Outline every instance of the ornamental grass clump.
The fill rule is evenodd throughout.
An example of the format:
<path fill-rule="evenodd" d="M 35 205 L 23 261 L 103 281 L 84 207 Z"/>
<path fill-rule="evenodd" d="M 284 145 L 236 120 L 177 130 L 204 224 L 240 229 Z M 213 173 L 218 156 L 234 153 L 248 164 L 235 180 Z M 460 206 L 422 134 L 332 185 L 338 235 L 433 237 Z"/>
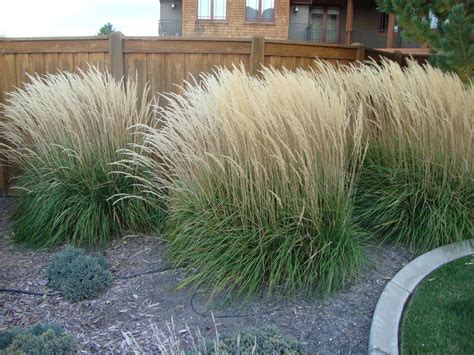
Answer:
<path fill-rule="evenodd" d="M 397 63 L 385 62 L 380 67 L 376 65 L 345 69 L 337 72 L 329 66 L 320 65 L 319 72 L 314 74 L 315 80 L 330 82 L 331 88 L 347 93 L 349 105 L 353 111 L 362 106 L 364 113 L 364 129 L 368 142 L 368 148 L 358 187 L 356 212 L 361 225 L 381 238 L 389 239 L 408 246 L 412 251 L 423 252 L 436 247 L 472 237 L 474 233 L 474 90 L 472 85 L 465 85 L 457 76 L 443 72 L 430 66 L 421 66 L 411 62 L 407 68 L 401 68 Z"/>
<path fill-rule="evenodd" d="M 162 113 L 166 125 L 160 130 L 149 129 L 144 135 L 143 155 L 129 152 L 131 160 L 156 172 L 154 177 L 143 183 L 147 190 L 160 193 L 162 186 L 168 191 L 168 215 L 165 234 L 169 242 L 169 257 L 179 265 L 187 267 L 192 272 L 183 284 L 210 285 L 215 292 L 226 290 L 247 296 L 266 287 L 269 291 L 277 289 L 287 293 L 318 290 L 326 292 L 340 287 L 359 274 L 363 260 L 360 237 L 352 222 L 352 195 L 357 169 L 350 163 L 361 159 L 360 115 L 347 111 L 346 96 L 326 89 L 325 85 L 314 80 L 309 73 L 265 71 L 260 79 L 249 77 L 242 68 L 233 71 L 219 70 L 215 76 L 205 76 L 201 85 L 189 85 L 182 96 L 168 96 L 169 105 Z"/>
<path fill-rule="evenodd" d="M 15 240 L 35 246 L 51 248 L 67 240 L 74 244 L 92 246 L 104 244 L 112 235 L 128 229 L 141 231 L 154 228 L 161 219 L 161 211 L 138 199 L 110 199 L 123 193 L 134 194 L 136 182 L 116 172 L 122 168 L 112 164 L 120 158 L 119 150 L 137 142 L 137 136 L 131 126 L 148 123 L 152 118 L 147 87 L 140 96 L 134 80 L 115 81 L 109 73 L 101 73 L 97 69 L 91 68 L 78 74 L 65 72 L 54 75 L 30 77 L 30 83 L 8 95 L 3 111 L 6 120 L 0 123 L 0 133 L 5 142 L 2 151 L 10 162 L 21 170 L 21 174 L 15 181 L 17 200 L 12 222 Z M 137 177 L 143 174 L 138 168 L 131 168 Z"/>

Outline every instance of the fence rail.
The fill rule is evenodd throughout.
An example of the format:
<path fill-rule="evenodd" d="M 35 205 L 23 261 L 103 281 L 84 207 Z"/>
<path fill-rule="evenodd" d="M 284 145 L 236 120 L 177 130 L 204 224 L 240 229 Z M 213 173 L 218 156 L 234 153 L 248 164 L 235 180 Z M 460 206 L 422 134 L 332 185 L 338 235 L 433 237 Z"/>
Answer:
<path fill-rule="evenodd" d="M 181 92 L 184 80 L 199 76 L 200 73 L 210 73 L 217 66 L 232 67 L 232 65 L 243 65 L 250 74 L 257 74 L 262 65 L 292 70 L 313 67 L 315 57 L 334 63 L 345 64 L 370 58 L 388 57 L 402 62 L 403 58 L 389 53 L 365 49 L 363 45 L 355 45 L 351 46 L 289 41 L 265 40 L 259 36 L 249 39 L 225 39 L 142 37 L 125 37 L 120 33 L 114 33 L 107 37 L 43 38 L 0 39 L 0 103 L 4 103 L 8 92 L 28 80 L 27 74 L 40 74 L 86 69 L 88 65 L 96 65 L 103 70 L 108 69 L 117 79 L 125 75 L 132 75 L 137 77 L 139 87 L 143 87 L 147 81 L 151 84 L 151 92 Z M 5 165 L 0 165 L 0 195 L 7 193 L 11 170 Z"/>

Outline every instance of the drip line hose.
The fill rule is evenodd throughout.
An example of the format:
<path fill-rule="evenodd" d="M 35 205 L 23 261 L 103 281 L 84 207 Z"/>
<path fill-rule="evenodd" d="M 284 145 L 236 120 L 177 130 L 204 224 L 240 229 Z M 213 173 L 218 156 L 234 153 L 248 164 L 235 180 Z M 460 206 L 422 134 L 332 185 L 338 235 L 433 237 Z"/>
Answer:
<path fill-rule="evenodd" d="M 31 295 L 38 296 L 56 296 L 60 294 L 59 292 L 41 292 L 24 290 L 5 288 L 0 288 L 0 292 L 4 293 L 21 294 Z M 142 272 L 125 275 L 118 275 L 113 278 L 119 280 L 127 280 L 146 275 L 164 272 L 174 269 L 171 267 L 163 267 L 165 268 L 154 269 Z"/>
<path fill-rule="evenodd" d="M 191 297 L 190 302 L 191 309 L 198 315 L 204 318 L 212 318 L 216 319 L 231 318 L 245 318 L 255 316 L 267 315 L 271 312 L 261 312 L 245 314 L 237 314 L 215 315 L 209 311 L 209 314 L 204 313 L 197 310 L 195 304 L 195 299 L 199 291 L 195 291 Z M 45 297 L 51 297 L 60 295 L 60 292 L 40 292 L 24 290 L 4 288 L 0 288 L 0 292 L 7 293 L 18 294 L 22 294 Z M 147 275 L 169 271 L 173 269 L 172 267 L 163 267 L 165 268 L 154 269 L 142 272 L 125 275 L 118 275 L 113 278 L 119 280 L 127 280 L 142 276 Z"/>

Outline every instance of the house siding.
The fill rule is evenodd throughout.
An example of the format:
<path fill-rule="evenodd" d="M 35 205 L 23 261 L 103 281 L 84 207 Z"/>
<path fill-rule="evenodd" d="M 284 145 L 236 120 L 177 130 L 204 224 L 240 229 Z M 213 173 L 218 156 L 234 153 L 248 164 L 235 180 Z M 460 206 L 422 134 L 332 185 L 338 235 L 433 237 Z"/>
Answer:
<path fill-rule="evenodd" d="M 162 19 L 165 21 L 181 21 L 182 15 L 182 5 L 181 1 L 165 1 L 161 0 L 160 3 L 160 19 Z M 172 8 L 171 5 L 173 3 L 175 4 L 175 8 Z"/>
<path fill-rule="evenodd" d="M 227 0 L 227 20 L 223 21 L 219 21 L 197 20 L 197 14 L 198 0 L 183 0 L 182 21 L 183 19 L 183 36 L 223 37 L 245 38 L 257 35 L 270 39 L 288 39 L 289 12 L 290 8 L 289 0 L 275 0 L 275 19 L 274 23 L 255 23 L 246 22 L 245 17 L 245 0 Z"/>
<path fill-rule="evenodd" d="M 377 10 L 375 4 L 359 4 L 358 5 L 356 1 L 354 8 L 353 26 L 353 30 L 377 30 L 379 25 L 380 14 Z"/>
<path fill-rule="evenodd" d="M 310 14 L 309 9 L 311 8 L 307 5 L 292 5 L 290 9 L 290 23 L 293 24 L 309 24 Z M 297 7 L 299 11 L 297 12 L 294 11 L 296 7 Z"/>

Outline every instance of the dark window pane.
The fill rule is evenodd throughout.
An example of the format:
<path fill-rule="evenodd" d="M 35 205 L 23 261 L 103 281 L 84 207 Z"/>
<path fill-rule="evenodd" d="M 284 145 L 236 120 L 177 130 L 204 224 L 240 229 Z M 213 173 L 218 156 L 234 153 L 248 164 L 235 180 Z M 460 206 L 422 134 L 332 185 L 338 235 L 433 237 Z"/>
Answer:
<path fill-rule="evenodd" d="M 270 22 L 274 20 L 274 0 L 262 0 L 262 20 L 264 21 L 268 21 Z"/>
<path fill-rule="evenodd" d="M 339 38 L 339 8 L 328 8 L 327 13 L 327 28 L 326 41 L 329 42 L 338 42 Z"/>
<path fill-rule="evenodd" d="M 246 0 L 246 20 L 249 21 L 256 21 L 258 18 L 258 5 L 259 1 L 257 0 Z"/>

